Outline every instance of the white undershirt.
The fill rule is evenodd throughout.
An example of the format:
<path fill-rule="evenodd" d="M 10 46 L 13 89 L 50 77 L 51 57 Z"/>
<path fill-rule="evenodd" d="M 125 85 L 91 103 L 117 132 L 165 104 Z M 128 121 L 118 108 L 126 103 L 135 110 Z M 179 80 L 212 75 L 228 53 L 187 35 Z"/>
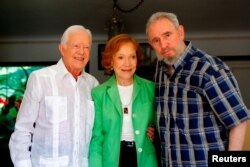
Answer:
<path fill-rule="evenodd" d="M 128 86 L 124 86 L 118 85 L 118 87 L 119 93 L 122 105 L 123 118 L 122 129 L 121 140 L 130 141 L 134 141 L 134 137 L 132 121 L 132 100 L 133 88 L 133 84 L 132 84 Z M 124 108 L 126 107 L 128 108 L 128 112 L 126 115 L 124 112 Z"/>

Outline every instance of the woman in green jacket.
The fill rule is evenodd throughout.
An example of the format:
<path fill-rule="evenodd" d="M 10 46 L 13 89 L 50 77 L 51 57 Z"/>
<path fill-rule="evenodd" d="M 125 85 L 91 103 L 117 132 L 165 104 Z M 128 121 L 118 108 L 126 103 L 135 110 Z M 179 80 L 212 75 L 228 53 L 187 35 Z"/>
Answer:
<path fill-rule="evenodd" d="M 155 149 L 153 143 L 147 135 L 147 129 L 154 121 L 156 117 L 153 110 L 154 98 L 154 86 L 153 82 L 141 78 L 135 74 L 137 64 L 141 62 L 143 58 L 141 49 L 137 41 L 127 34 L 120 34 L 109 40 L 102 55 L 102 64 L 108 74 L 114 72 L 110 79 L 92 90 L 92 95 L 95 105 L 95 120 L 89 152 L 89 167 L 157 167 L 157 161 Z"/>

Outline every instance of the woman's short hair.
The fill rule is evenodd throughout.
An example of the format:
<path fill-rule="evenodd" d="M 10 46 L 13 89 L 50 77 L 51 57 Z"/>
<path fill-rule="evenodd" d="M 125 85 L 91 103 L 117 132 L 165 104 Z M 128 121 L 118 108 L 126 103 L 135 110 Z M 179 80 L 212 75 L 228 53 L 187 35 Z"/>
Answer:
<path fill-rule="evenodd" d="M 101 63 L 107 74 L 112 74 L 113 72 L 113 68 L 111 64 L 112 58 L 119 50 L 122 45 L 126 43 L 130 43 L 135 47 L 136 51 L 137 63 L 137 67 L 140 66 L 141 62 L 143 61 L 144 57 L 142 53 L 142 49 L 136 39 L 132 37 L 127 34 L 119 34 L 110 39 L 106 44 L 104 51 L 102 53 L 102 58 Z"/>

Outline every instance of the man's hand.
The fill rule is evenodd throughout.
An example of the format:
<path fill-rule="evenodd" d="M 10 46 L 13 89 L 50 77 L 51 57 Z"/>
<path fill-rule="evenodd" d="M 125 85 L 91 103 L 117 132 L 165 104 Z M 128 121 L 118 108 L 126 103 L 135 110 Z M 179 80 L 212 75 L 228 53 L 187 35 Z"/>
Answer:
<path fill-rule="evenodd" d="M 155 127 L 153 126 L 149 126 L 147 129 L 147 134 L 150 140 L 153 141 L 154 139 Z"/>

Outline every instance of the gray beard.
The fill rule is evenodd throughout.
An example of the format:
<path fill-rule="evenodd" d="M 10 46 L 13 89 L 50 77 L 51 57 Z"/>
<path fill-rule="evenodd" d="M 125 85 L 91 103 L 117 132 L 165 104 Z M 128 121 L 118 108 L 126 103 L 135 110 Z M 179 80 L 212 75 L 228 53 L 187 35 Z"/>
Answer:
<path fill-rule="evenodd" d="M 157 54 L 156 55 L 159 61 L 161 61 L 161 60 L 165 62 L 167 64 L 172 65 L 176 63 L 178 61 L 182 54 L 179 54 L 170 59 L 166 58 L 164 58 L 161 56 Z"/>

